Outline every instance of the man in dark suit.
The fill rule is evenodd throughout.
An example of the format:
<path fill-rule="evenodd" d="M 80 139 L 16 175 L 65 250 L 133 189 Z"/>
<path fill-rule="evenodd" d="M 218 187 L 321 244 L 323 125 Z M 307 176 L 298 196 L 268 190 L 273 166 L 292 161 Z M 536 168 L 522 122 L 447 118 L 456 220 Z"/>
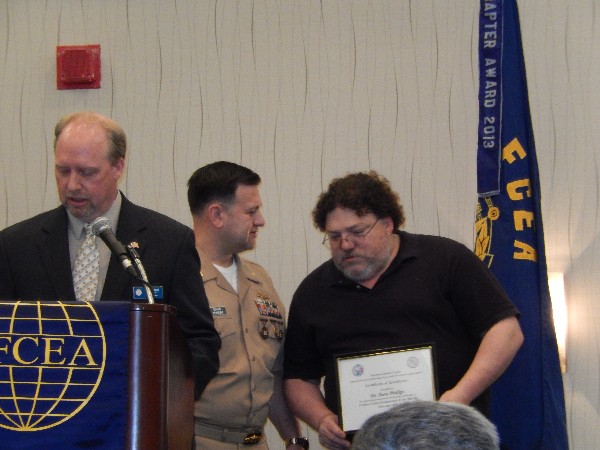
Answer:
<path fill-rule="evenodd" d="M 193 357 L 196 374 L 196 395 L 198 396 L 218 369 L 218 354 L 220 339 L 215 329 L 202 281 L 199 274 L 200 265 L 191 229 L 162 214 L 133 204 L 118 189 L 118 183 L 124 171 L 126 147 L 126 137 L 120 126 L 110 119 L 97 113 L 83 112 L 65 116 L 56 124 L 54 145 L 55 159 L 55 174 L 61 206 L 11 226 L 0 232 L 0 299 L 77 301 L 73 279 L 73 270 L 77 253 L 85 239 L 84 227 L 99 217 L 107 217 L 120 242 L 127 243 L 136 242 L 149 282 L 163 290 L 154 300 L 176 306 L 178 321 L 187 339 Z M 134 288 L 143 284 L 124 270 L 118 259 L 98 237 L 96 243 L 99 255 L 98 283 L 94 300 L 133 300 Z"/>

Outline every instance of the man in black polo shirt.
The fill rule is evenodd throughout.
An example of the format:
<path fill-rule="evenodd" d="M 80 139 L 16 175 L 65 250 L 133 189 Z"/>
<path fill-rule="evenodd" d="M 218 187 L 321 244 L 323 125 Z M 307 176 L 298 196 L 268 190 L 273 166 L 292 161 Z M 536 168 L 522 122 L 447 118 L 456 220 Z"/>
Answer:
<path fill-rule="evenodd" d="M 446 238 L 413 234 L 399 231 L 405 220 L 398 196 L 391 188 L 388 181 L 374 172 L 352 174 L 332 181 L 327 191 L 321 195 L 313 212 L 313 223 L 326 234 L 323 243 L 330 248 L 332 257 L 305 278 L 295 293 L 290 307 L 286 340 L 284 372 L 286 396 L 293 412 L 317 431 L 322 445 L 330 449 L 350 448 L 350 442 L 338 423 L 337 381 L 334 355 L 402 346 L 416 346 L 433 343 L 439 400 L 474 405 L 486 414 L 489 408 L 489 386 L 504 372 L 524 340 L 517 319 L 518 312 L 488 268 L 465 246 Z M 324 397 L 319 386 L 324 376 Z"/>

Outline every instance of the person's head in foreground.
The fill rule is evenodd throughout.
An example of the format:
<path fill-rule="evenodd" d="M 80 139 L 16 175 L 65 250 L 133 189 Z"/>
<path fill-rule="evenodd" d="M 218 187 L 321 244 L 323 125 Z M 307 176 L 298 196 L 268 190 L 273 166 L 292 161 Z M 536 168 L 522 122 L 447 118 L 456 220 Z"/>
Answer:
<path fill-rule="evenodd" d="M 499 437 L 495 426 L 482 414 L 476 408 L 456 403 L 417 401 L 402 404 L 368 419 L 354 437 L 351 450 L 429 450 L 434 449 L 449 450 L 499 450 Z"/>

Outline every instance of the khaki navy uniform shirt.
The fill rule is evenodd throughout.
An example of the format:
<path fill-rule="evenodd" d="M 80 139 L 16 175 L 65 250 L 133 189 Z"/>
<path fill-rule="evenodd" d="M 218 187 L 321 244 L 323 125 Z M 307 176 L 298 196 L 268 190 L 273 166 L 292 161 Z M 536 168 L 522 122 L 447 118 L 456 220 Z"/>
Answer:
<path fill-rule="evenodd" d="M 285 332 L 285 310 L 269 276 L 263 268 L 254 262 L 235 256 L 238 269 L 238 292 L 237 294 L 216 267 L 201 253 L 201 273 L 213 318 L 222 343 L 219 353 L 220 365 L 219 373 L 209 382 L 199 401 L 195 403 L 195 421 L 226 428 L 263 427 L 268 415 L 268 406 L 273 390 L 273 372 L 281 372 L 283 360 L 283 340 Z"/>

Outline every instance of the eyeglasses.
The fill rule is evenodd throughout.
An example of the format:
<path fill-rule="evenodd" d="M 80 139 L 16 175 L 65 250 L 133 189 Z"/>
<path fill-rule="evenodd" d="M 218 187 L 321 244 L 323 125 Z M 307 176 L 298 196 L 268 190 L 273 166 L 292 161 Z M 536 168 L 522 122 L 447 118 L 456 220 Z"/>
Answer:
<path fill-rule="evenodd" d="M 356 246 L 362 245 L 365 241 L 367 236 L 374 227 L 379 221 L 378 219 L 367 229 L 360 231 L 350 231 L 344 238 L 342 234 L 326 234 L 322 242 L 322 244 L 331 249 L 339 248 L 344 240 Z"/>

